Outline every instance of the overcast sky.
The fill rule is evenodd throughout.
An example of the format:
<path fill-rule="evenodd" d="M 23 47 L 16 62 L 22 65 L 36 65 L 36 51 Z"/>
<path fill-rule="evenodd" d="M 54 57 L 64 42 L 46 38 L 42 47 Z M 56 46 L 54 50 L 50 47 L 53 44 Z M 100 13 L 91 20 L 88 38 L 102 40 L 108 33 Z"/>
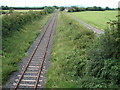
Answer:
<path fill-rule="evenodd" d="M 74 5 L 89 6 L 97 6 L 106 7 L 107 6 L 113 8 L 117 8 L 118 7 L 118 3 L 120 0 L 1 0 L 0 2 L 0 6 L 1 5 L 7 6 L 5 5 L 10 6 L 24 6 L 22 7 L 27 6 L 33 6 L 31 7 L 40 6 L 51 6 L 55 5 L 59 6 Z"/>

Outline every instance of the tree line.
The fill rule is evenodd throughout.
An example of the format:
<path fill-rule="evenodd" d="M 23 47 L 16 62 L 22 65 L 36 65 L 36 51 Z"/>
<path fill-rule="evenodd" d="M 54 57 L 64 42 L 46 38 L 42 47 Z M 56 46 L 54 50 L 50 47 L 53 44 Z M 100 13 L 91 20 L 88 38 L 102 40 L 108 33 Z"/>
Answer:
<path fill-rule="evenodd" d="M 24 10 L 37 9 L 43 9 L 48 6 L 42 7 L 11 7 L 5 6 L 1 6 L 1 9 L 4 10 L 8 10 L 12 9 L 19 10 Z"/>
<path fill-rule="evenodd" d="M 55 6 L 51 6 L 57 9 L 61 9 L 59 10 L 62 11 L 66 9 L 67 8 L 68 8 L 68 12 L 73 12 L 86 11 L 100 11 L 111 10 L 115 10 L 115 8 L 106 7 L 106 8 L 99 7 L 95 6 L 91 7 L 85 7 L 87 8 L 83 7 L 79 7 L 75 6 L 70 7 L 66 7 L 60 6 L 62 7 Z M 43 9 L 47 7 L 48 6 L 38 7 L 11 7 L 5 6 L 1 6 L 1 9 L 4 10 L 8 10 L 12 9 L 19 10 L 25 10 L 38 9 Z M 117 8 L 118 10 L 120 9 L 118 8 Z"/>
<path fill-rule="evenodd" d="M 70 8 L 69 7 L 68 12 L 73 12 L 86 11 L 100 11 L 111 10 L 115 10 L 115 8 L 110 8 L 108 7 L 104 8 L 95 6 L 91 7 L 83 8 L 85 7 L 78 7 L 74 6 Z"/>

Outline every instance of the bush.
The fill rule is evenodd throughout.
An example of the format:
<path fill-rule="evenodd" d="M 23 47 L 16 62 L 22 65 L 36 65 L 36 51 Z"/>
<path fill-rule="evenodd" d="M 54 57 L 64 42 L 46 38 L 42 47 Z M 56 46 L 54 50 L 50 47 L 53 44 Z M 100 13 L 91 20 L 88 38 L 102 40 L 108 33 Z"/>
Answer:
<path fill-rule="evenodd" d="M 120 52 L 119 54 L 120 48 L 120 34 L 118 22 L 114 21 L 110 22 L 110 29 L 106 30 L 105 34 L 100 36 L 100 37 L 95 38 L 94 33 L 81 26 L 74 21 L 69 18 L 63 14 L 59 19 L 59 26 L 55 40 L 54 47 L 52 52 L 51 65 L 50 69 L 48 73 L 47 87 L 59 88 L 61 87 L 70 88 L 71 86 L 74 88 L 119 88 L 120 86 Z"/>
<path fill-rule="evenodd" d="M 89 68 L 87 72 L 88 75 L 86 76 L 91 76 L 95 78 L 97 78 L 105 81 L 103 82 L 107 84 L 105 85 L 110 88 L 112 88 L 116 87 L 116 88 L 120 86 L 120 57 L 120 37 L 119 39 L 120 35 L 119 26 L 119 22 L 112 21 L 111 23 L 110 21 L 110 24 L 111 28 L 107 30 L 106 31 L 104 35 L 103 35 L 95 41 L 88 53 L 88 55 L 90 59 L 88 62 L 88 67 L 86 68 Z"/>
<path fill-rule="evenodd" d="M 8 12 L 2 10 L 2 14 L 8 14 Z"/>
<path fill-rule="evenodd" d="M 60 7 L 60 11 L 63 11 L 65 8 L 66 7 Z"/>
<path fill-rule="evenodd" d="M 41 18 L 42 16 L 43 15 L 48 14 L 44 11 L 38 12 L 33 11 L 35 12 L 29 11 L 31 12 L 21 13 L 15 13 L 9 14 L 4 16 L 2 20 L 2 28 L 3 38 L 7 36 L 11 36 L 11 35 L 13 31 L 17 31 L 24 25 L 30 22 L 35 19 Z"/>
<path fill-rule="evenodd" d="M 54 7 L 46 7 L 45 6 L 44 11 L 48 13 L 53 13 L 55 9 Z"/>

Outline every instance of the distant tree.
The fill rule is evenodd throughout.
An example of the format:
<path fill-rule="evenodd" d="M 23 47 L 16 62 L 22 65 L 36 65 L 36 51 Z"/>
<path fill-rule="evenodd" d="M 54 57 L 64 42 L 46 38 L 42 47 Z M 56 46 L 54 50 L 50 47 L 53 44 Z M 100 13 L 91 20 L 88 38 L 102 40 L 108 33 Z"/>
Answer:
<path fill-rule="evenodd" d="M 87 7 L 86 10 L 91 11 L 93 11 L 93 8 L 91 7 Z"/>
<path fill-rule="evenodd" d="M 106 7 L 105 10 L 110 10 L 110 8 L 108 7 Z"/>
<path fill-rule="evenodd" d="M 103 8 L 102 7 L 98 7 L 98 11 L 103 11 Z"/>
<path fill-rule="evenodd" d="M 55 9 L 54 7 L 46 7 L 45 6 L 44 11 L 48 13 L 53 13 Z"/>
<path fill-rule="evenodd" d="M 94 6 L 92 7 L 88 7 L 86 8 L 73 6 L 67 11 L 70 12 L 74 12 L 87 11 L 103 11 L 106 10 L 101 7 Z"/>
<path fill-rule="evenodd" d="M 8 10 L 10 8 L 7 6 L 1 6 L 2 10 Z"/>
<path fill-rule="evenodd" d="M 13 13 L 14 9 L 12 8 L 10 8 L 9 11 L 9 13 Z"/>
<path fill-rule="evenodd" d="M 61 11 L 65 10 L 65 7 L 60 7 L 60 11 Z"/>
<path fill-rule="evenodd" d="M 94 5 L 93 10 L 97 11 L 98 9 L 96 5 L 95 7 Z"/>
<path fill-rule="evenodd" d="M 120 11 L 120 8 L 117 9 Z"/>
<path fill-rule="evenodd" d="M 74 12 L 78 12 L 79 11 L 79 7 L 73 6 L 72 8 Z"/>
<path fill-rule="evenodd" d="M 4 8 L 4 6 L 1 6 L 1 8 Z"/>
<path fill-rule="evenodd" d="M 92 7 L 87 7 L 86 10 L 89 11 L 103 11 L 105 10 L 101 7 L 94 6 Z"/>
<path fill-rule="evenodd" d="M 68 12 L 73 12 L 73 9 L 69 9 Z"/>
<path fill-rule="evenodd" d="M 59 9 L 59 7 L 57 6 L 53 6 L 54 8 Z"/>

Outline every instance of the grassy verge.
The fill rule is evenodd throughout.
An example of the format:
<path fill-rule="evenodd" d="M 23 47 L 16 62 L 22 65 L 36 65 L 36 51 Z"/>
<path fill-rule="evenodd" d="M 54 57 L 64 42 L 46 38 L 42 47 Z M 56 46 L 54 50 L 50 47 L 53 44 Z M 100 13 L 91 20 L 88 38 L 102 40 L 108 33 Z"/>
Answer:
<path fill-rule="evenodd" d="M 95 35 L 77 22 L 65 14 L 60 12 L 59 16 L 59 20 L 57 29 L 54 41 L 51 60 L 51 65 L 48 72 L 47 77 L 47 82 L 46 87 L 49 88 L 119 88 L 120 86 L 120 38 L 119 23 L 117 20 L 114 24 L 114 22 L 111 22 L 110 29 L 105 30 L 105 34 L 95 39 Z"/>
<path fill-rule="evenodd" d="M 111 20 L 117 20 L 116 16 L 118 15 L 118 11 L 88 11 L 84 12 L 78 12 L 70 13 L 70 14 L 79 19 L 85 21 L 85 22 L 90 24 L 91 25 L 103 30 L 106 30 L 104 29 L 108 26 L 107 23 L 108 22 Z"/>
<path fill-rule="evenodd" d="M 40 31 L 44 26 L 47 22 L 50 16 L 51 15 L 46 15 L 41 18 L 41 19 L 33 21 L 34 22 L 31 22 L 23 27 L 21 30 L 14 32 L 13 31 L 13 35 L 10 37 L 3 38 L 3 55 L 2 60 L 3 66 L 2 70 L 3 68 L 3 73 L 2 73 L 3 75 L 2 80 L 3 78 L 3 83 L 5 83 L 5 82 L 8 78 L 11 73 L 17 70 L 18 66 L 17 68 L 18 63 L 26 54 L 26 52 L 29 47 L 33 42 L 36 38 L 40 32 Z"/>
<path fill-rule="evenodd" d="M 53 46 L 51 61 L 51 63 L 47 76 L 47 82 L 46 87 L 49 88 L 75 88 L 79 87 L 78 80 L 77 80 L 80 74 L 84 75 L 83 74 L 84 70 L 83 68 L 86 63 L 84 62 L 86 59 L 86 54 L 87 48 L 89 48 L 90 44 L 90 42 L 92 42 L 95 36 L 94 35 L 92 31 L 90 31 L 84 27 L 78 22 L 77 22 L 73 19 L 67 15 L 63 12 L 61 13 L 59 13 L 58 22 L 58 24 L 56 33 Z M 81 72 L 80 70 L 81 68 Z"/>

